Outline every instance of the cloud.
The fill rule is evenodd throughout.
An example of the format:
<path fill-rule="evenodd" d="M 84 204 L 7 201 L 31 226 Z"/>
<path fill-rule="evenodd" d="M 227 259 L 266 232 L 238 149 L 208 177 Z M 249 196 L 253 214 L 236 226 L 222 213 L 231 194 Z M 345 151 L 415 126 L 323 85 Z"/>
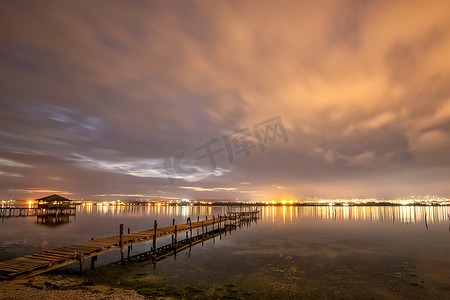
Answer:
<path fill-rule="evenodd" d="M 16 177 L 22 177 L 22 175 L 14 173 L 5 172 L 0 170 L 0 176 Z"/>
<path fill-rule="evenodd" d="M 99 194 L 97 195 L 93 195 L 91 196 L 98 197 L 105 197 L 109 198 L 114 197 L 119 197 L 124 198 L 122 197 L 129 198 L 141 198 L 164 199 L 180 199 L 176 197 L 169 197 L 158 195 L 154 195 L 136 194 Z"/>
<path fill-rule="evenodd" d="M 446 132 L 439 130 L 431 130 L 423 133 L 415 137 L 410 140 L 410 149 L 413 155 L 419 160 L 435 160 L 439 163 L 448 162 L 448 152 L 450 149 L 450 136 Z"/>
<path fill-rule="evenodd" d="M 221 168 L 212 169 L 201 166 L 193 161 L 187 161 L 189 171 L 183 172 L 173 172 L 170 166 L 165 166 L 163 160 L 164 159 L 139 159 L 124 161 L 111 161 L 99 160 L 76 154 L 73 154 L 73 160 L 80 164 L 80 166 L 88 168 L 96 168 L 137 177 L 148 178 L 181 179 L 190 182 L 199 181 L 211 175 L 220 176 L 229 171 Z"/>
<path fill-rule="evenodd" d="M 362 153 L 355 156 L 349 159 L 349 161 L 348 165 L 353 167 L 355 166 L 370 167 L 375 161 L 375 153 L 372 151 L 369 151 Z"/>
<path fill-rule="evenodd" d="M 8 159 L 4 159 L 0 158 L 0 165 L 12 167 L 21 167 L 19 168 L 26 167 L 31 167 L 31 165 L 26 164 L 11 160 Z"/>
<path fill-rule="evenodd" d="M 207 191 L 227 191 L 225 192 L 237 191 L 237 189 L 233 187 L 229 187 L 211 188 L 195 187 L 191 186 L 181 186 L 178 188 L 184 189 L 188 189 L 196 191 L 202 191 L 200 192 Z"/>
<path fill-rule="evenodd" d="M 50 194 L 57 194 L 68 195 L 72 195 L 73 193 L 65 191 L 60 190 L 56 190 L 41 188 L 28 188 L 24 189 L 9 189 L 12 191 L 16 191 L 30 193 Z"/>
<path fill-rule="evenodd" d="M 447 57 L 450 52 L 450 4 L 445 1 L 410 2 L 346 1 L 321 2 L 297 1 L 220 2 L 196 1 L 183 3 L 161 2 L 117 2 L 105 8 L 95 1 L 83 4 L 55 1 L 48 6 L 24 1 L 1 3 L 2 30 L 0 34 L 1 51 L 0 150 L 3 158 L 20 165 L 1 164 L 3 196 L 9 198 L 8 186 L 46 186 L 88 195 L 153 195 L 156 188 L 177 196 L 213 195 L 234 192 L 216 189 L 236 186 L 241 182 L 250 182 L 248 191 L 271 191 L 271 185 L 288 186 L 294 195 L 303 196 L 339 195 L 342 191 L 336 182 L 359 195 L 362 185 L 370 193 L 382 190 L 394 195 L 403 194 L 406 189 L 398 189 L 400 185 L 411 187 L 411 193 L 450 193 L 447 187 L 430 183 L 448 181 L 450 163 L 446 157 L 450 132 L 450 64 Z M 219 157 L 217 169 L 196 160 L 195 150 L 212 138 L 220 138 L 278 115 L 282 117 L 290 142 L 277 141 L 263 152 L 253 148 L 249 156 L 236 156 L 231 164 L 226 157 Z M 173 169 L 173 158 L 180 153 L 187 153 L 176 181 L 170 185 L 166 175 L 175 176 L 163 163 L 168 156 Z M 208 191 L 181 188 L 194 181 Z M 397 179 L 386 182 L 377 179 L 385 176 Z M 421 177 L 422 173 L 432 174 L 427 180 Z M 96 186 L 89 181 L 94 177 L 99 180 Z M 63 180 L 44 181 L 50 177 L 57 177 Z M 27 169 L 19 164 L 34 166 Z"/>

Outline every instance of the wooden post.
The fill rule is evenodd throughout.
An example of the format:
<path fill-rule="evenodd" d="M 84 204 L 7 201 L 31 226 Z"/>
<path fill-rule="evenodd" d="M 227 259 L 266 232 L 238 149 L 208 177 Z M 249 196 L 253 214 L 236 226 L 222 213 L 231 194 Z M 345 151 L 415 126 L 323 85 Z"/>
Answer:
<path fill-rule="evenodd" d="M 172 233 L 172 245 L 174 242 L 174 236 Z M 172 226 L 175 226 L 175 219 L 173 219 Z"/>
<path fill-rule="evenodd" d="M 177 225 L 175 225 L 174 234 L 175 245 L 175 249 L 176 249 L 177 241 Z"/>
<path fill-rule="evenodd" d="M 93 256 L 92 258 L 91 256 L 91 269 L 94 269 L 95 267 L 95 261 L 97 261 L 97 256 Z"/>
<path fill-rule="evenodd" d="M 153 246 L 154 254 L 156 257 L 156 246 L 157 230 L 157 226 L 158 224 L 156 219 L 154 222 L 154 229 L 153 242 Z"/>
<path fill-rule="evenodd" d="M 80 273 L 84 273 L 85 269 L 85 264 L 84 266 L 85 261 L 84 256 L 80 255 L 76 255 L 79 257 L 77 257 L 79 261 Z"/>
<path fill-rule="evenodd" d="M 130 255 L 130 251 L 132 246 L 129 245 L 127 249 L 128 249 L 128 259 Z M 130 234 L 130 228 L 128 228 L 127 231 L 128 234 Z"/>
<path fill-rule="evenodd" d="M 192 226 L 191 219 L 189 216 L 190 233 L 192 239 Z"/>
<path fill-rule="evenodd" d="M 203 220 L 201 224 L 202 230 L 202 239 L 203 241 L 204 233 L 204 222 Z"/>
<path fill-rule="evenodd" d="M 213 220 L 212 225 L 213 227 L 212 231 L 213 243 L 215 243 L 215 235 L 214 228 L 215 218 L 213 214 Z"/>
<path fill-rule="evenodd" d="M 121 263 L 125 262 L 124 261 L 124 255 L 123 238 L 123 232 L 124 224 L 120 224 L 120 231 L 119 236 L 120 238 L 119 243 L 121 254 Z"/>
<path fill-rule="evenodd" d="M 203 220 L 201 224 L 202 230 L 202 245 L 203 247 L 204 235 L 204 222 Z"/>
<path fill-rule="evenodd" d="M 197 237 L 199 234 L 199 229 L 197 227 Z M 197 218 L 197 222 L 199 222 L 199 215 Z"/>
<path fill-rule="evenodd" d="M 178 225 L 175 225 L 175 220 L 174 218 L 172 223 L 175 227 L 173 231 L 174 235 L 173 234 L 172 237 L 172 245 L 174 249 L 174 254 L 173 259 L 177 259 L 177 248 L 178 232 Z M 174 237 L 175 235 L 175 244 L 174 241 Z"/>

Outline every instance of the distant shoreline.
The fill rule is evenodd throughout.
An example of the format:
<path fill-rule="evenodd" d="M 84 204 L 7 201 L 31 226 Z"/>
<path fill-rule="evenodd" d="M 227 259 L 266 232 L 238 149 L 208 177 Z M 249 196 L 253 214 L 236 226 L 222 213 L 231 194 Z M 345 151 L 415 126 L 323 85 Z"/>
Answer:
<path fill-rule="evenodd" d="M 407 207 L 412 206 L 450 206 L 450 203 L 415 203 L 403 204 L 399 203 L 379 202 L 355 203 L 332 203 L 328 204 L 324 203 L 299 203 L 289 204 L 273 203 L 269 204 L 259 203 L 227 203 L 219 202 L 208 204 L 202 204 L 198 203 L 192 204 L 176 204 L 168 203 L 159 205 L 152 203 L 147 203 L 132 202 L 128 203 L 109 205 L 110 206 L 197 206 L 195 207 L 202 206 L 206 207 L 211 206 L 221 206 L 244 207 L 269 207 L 274 206 L 283 207 L 281 206 L 289 207 L 294 206 L 292 207 L 315 206 L 324 207 L 337 206 L 341 207 L 352 206 L 392 206 L 396 207 L 401 206 Z M 0 207 L 0 209 L 22 209 L 26 208 L 35 209 L 35 207 L 31 207 L 24 205 L 9 205 L 7 206 Z M 105 205 L 100 202 L 98 203 L 92 203 L 89 205 L 96 206 L 101 206 Z M 84 205 L 86 204 L 78 203 L 74 205 L 78 206 Z"/>
<path fill-rule="evenodd" d="M 398 206 L 450 206 L 450 203 L 433 203 L 427 204 L 423 203 L 419 203 L 403 204 L 399 203 L 379 202 L 355 203 L 335 203 L 331 204 L 321 203 L 295 203 L 291 204 L 273 203 L 269 204 L 259 203 L 242 203 L 217 202 L 209 204 L 203 204 L 197 203 L 192 205 L 186 204 L 165 204 L 162 206 L 206 206 L 204 207 L 213 206 L 234 206 L 232 207 L 241 206 L 252 207 L 256 206 L 261 207 L 280 206 L 321 206 L 325 207 L 334 206 Z M 150 204 L 144 203 L 126 203 L 128 204 L 118 205 L 119 206 L 147 206 Z M 94 205 L 103 205 L 100 203 L 95 203 Z M 152 204 L 150 206 L 156 206 L 158 205 Z"/>

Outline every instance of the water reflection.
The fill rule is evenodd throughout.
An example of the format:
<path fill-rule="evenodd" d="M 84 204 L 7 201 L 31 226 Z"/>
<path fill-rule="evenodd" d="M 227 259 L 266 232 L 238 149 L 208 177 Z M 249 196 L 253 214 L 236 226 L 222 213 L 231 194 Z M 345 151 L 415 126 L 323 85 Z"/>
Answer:
<path fill-rule="evenodd" d="M 209 206 L 168 206 L 148 205 L 144 206 L 124 205 L 85 205 L 77 207 L 77 212 L 84 213 L 90 215 L 94 214 L 99 215 L 108 215 L 117 216 L 125 213 L 134 215 L 135 216 L 144 216 L 148 215 L 170 217 L 181 217 L 185 218 L 196 215 L 207 216 L 212 216 L 213 214 L 213 207 Z M 214 213 L 224 215 L 228 210 L 224 207 L 220 207 L 218 210 L 216 206 Z"/>
<path fill-rule="evenodd" d="M 311 219 L 330 220 L 353 221 L 391 222 L 410 223 L 433 223 L 450 221 L 450 206 L 333 206 L 277 206 L 245 207 L 245 210 L 262 209 L 262 218 L 267 221 L 274 223 L 280 218 L 285 225 L 288 222 L 292 223 L 294 219 Z M 136 217 L 151 215 L 157 217 L 179 217 L 186 218 L 190 216 L 199 216 L 225 215 L 230 209 L 226 207 L 196 206 L 127 206 L 105 205 L 87 205 L 77 207 L 77 212 L 87 214 L 119 216 L 124 214 L 130 214 Z"/>
<path fill-rule="evenodd" d="M 27 245 L 22 254 L 42 251 L 42 241 L 48 241 L 47 248 L 54 248 L 86 241 L 94 238 L 117 235 L 119 231 L 119 224 L 123 224 L 133 232 L 147 230 L 153 227 L 153 221 L 157 220 L 161 227 L 172 225 L 173 218 L 177 224 L 185 223 L 189 216 L 193 220 L 209 218 L 213 216 L 224 215 L 229 211 L 248 210 L 258 209 L 262 210 L 261 214 L 262 222 L 258 222 L 258 227 L 266 230 L 277 231 L 279 227 L 274 225 L 280 225 L 292 234 L 296 234 L 307 228 L 311 231 L 332 224 L 332 228 L 343 230 L 345 228 L 356 229 L 363 223 L 369 226 L 384 224 L 376 227 L 378 231 L 386 228 L 398 230 L 398 225 L 409 224 L 415 224 L 432 229 L 434 223 L 443 225 L 448 236 L 450 221 L 450 206 L 303 206 L 263 206 L 255 207 L 197 206 L 151 206 L 125 205 L 119 206 L 107 205 L 85 205 L 76 207 L 76 216 L 70 217 L 69 223 L 67 217 L 40 217 L 36 220 L 36 215 L 29 218 L 4 218 L 1 223 L 0 258 L 8 258 L 18 256 L 16 244 Z M 66 225 L 64 226 L 36 226 L 36 222 L 41 224 Z M 266 240 L 268 232 L 264 231 L 262 241 Z"/>
<path fill-rule="evenodd" d="M 329 220 L 352 221 L 392 222 L 408 223 L 422 223 L 429 224 L 450 221 L 450 206 L 358 206 L 284 206 L 280 207 L 270 206 L 262 207 L 262 219 L 274 223 L 280 216 L 284 225 L 287 221 L 292 223 L 295 214 L 295 219 L 312 219 Z"/>
<path fill-rule="evenodd" d="M 45 214 L 41 215 L 37 215 L 37 223 L 40 224 L 54 226 L 63 225 L 61 224 L 69 223 L 70 219 L 70 215 L 68 214 Z"/>
<path fill-rule="evenodd" d="M 251 207 L 239 208 L 243 210 L 262 209 L 262 219 L 273 223 L 280 219 L 285 225 L 287 222 L 291 223 L 296 219 L 308 219 L 349 221 L 396 222 L 409 224 L 422 223 L 429 224 L 450 221 L 450 206 L 333 206 L 273 206 Z M 78 207 L 76 212 L 92 215 L 117 216 L 125 214 L 135 217 L 144 216 L 151 216 L 167 218 L 178 218 L 186 219 L 190 216 L 201 216 L 224 215 L 231 209 L 227 207 L 195 206 L 129 206 L 101 205 L 88 205 Z"/>

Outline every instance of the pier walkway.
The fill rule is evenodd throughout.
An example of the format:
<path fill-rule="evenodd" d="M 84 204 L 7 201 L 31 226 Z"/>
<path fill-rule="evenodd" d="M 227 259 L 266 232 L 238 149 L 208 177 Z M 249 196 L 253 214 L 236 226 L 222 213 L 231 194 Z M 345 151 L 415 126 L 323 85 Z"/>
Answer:
<path fill-rule="evenodd" d="M 225 216 L 215 217 L 201 221 L 193 222 L 188 218 L 187 223 L 176 225 L 166 227 L 158 228 L 156 219 L 152 229 L 133 233 L 123 234 L 123 224 L 120 224 L 119 235 L 94 239 L 64 247 L 15 258 L 0 262 L 0 279 L 6 279 L 25 278 L 33 276 L 74 263 L 78 262 L 80 266 L 80 271 L 84 272 L 85 259 L 91 258 L 91 264 L 93 265 L 98 255 L 111 251 L 120 249 L 122 262 L 124 259 L 124 247 L 140 243 L 153 241 L 153 245 L 152 249 L 156 250 L 156 239 L 172 235 L 172 242 L 177 243 L 177 235 L 181 233 L 186 232 L 187 237 L 190 231 L 191 239 L 194 228 L 199 233 L 200 228 L 202 236 L 208 230 L 208 226 L 212 226 L 213 230 L 228 226 L 234 226 L 242 220 L 253 219 L 258 215 L 258 211 L 249 212 L 231 213 Z"/>

